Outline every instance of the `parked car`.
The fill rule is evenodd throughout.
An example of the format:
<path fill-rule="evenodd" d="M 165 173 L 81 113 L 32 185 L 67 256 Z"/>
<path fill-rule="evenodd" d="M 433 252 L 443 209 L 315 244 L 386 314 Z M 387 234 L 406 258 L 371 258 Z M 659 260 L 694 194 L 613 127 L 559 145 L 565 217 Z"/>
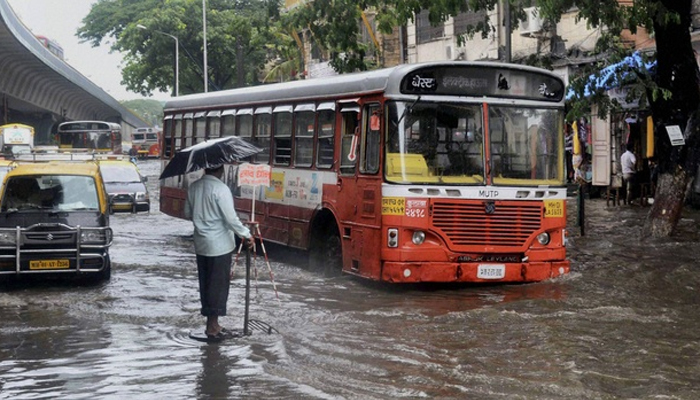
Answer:
<path fill-rule="evenodd" d="M 134 163 L 124 160 L 109 159 L 99 161 L 100 170 L 102 175 L 109 200 L 110 213 L 119 212 L 150 212 L 150 197 L 145 184 L 147 178 L 142 176 L 138 168 Z"/>
<path fill-rule="evenodd" d="M 0 207 L 0 278 L 24 275 L 71 275 L 85 277 L 99 281 L 109 279 L 111 274 L 111 264 L 108 250 L 112 242 L 112 231 L 109 225 L 108 200 L 98 165 L 94 162 L 60 162 L 52 161 L 39 163 L 20 163 L 6 174 L 1 194 Z"/>

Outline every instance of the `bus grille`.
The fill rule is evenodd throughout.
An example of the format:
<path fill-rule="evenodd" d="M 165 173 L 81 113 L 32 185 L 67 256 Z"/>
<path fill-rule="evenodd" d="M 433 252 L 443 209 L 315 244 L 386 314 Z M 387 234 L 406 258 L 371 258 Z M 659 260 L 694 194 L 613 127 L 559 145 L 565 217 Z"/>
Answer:
<path fill-rule="evenodd" d="M 526 241 L 541 225 L 542 212 L 540 204 L 515 203 L 505 204 L 501 202 L 494 202 L 495 212 L 487 215 L 486 208 L 487 202 L 466 204 L 446 201 L 434 201 L 433 206 L 433 225 L 437 230 L 441 231 L 452 249 L 457 250 L 464 246 L 499 246 L 520 247 L 524 245 Z"/>

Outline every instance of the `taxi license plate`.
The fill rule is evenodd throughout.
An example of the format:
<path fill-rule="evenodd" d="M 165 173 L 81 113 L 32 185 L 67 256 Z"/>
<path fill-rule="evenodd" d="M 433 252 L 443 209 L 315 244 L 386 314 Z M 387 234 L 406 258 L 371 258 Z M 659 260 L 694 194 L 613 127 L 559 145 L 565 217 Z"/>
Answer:
<path fill-rule="evenodd" d="M 477 271 L 477 278 L 482 279 L 501 279 L 505 277 L 505 265 L 501 264 L 479 264 Z"/>
<path fill-rule="evenodd" d="M 69 260 L 61 259 L 63 260 L 31 260 L 28 267 L 32 270 L 37 270 L 60 269 L 68 269 L 70 265 Z"/>

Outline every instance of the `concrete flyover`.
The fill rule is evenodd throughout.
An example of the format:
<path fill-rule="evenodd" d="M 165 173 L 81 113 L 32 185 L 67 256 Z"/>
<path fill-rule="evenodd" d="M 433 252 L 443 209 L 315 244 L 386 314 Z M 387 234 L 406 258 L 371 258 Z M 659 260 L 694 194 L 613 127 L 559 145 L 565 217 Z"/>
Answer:
<path fill-rule="evenodd" d="M 57 56 L 50 52 L 18 18 L 6 0 L 0 0 L 0 124 L 11 123 L 24 123 L 35 127 L 35 144 L 51 144 L 51 139 L 59 123 L 71 120 L 101 120 L 122 124 L 123 138 L 131 138 L 131 133 L 135 128 L 149 126 L 107 93 Z"/>

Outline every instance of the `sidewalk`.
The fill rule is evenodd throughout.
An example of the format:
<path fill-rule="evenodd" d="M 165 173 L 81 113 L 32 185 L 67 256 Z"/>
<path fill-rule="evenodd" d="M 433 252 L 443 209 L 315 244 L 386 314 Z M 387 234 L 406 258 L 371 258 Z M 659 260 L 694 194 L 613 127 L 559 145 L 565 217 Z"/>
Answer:
<path fill-rule="evenodd" d="M 598 237 L 603 236 L 612 241 L 620 240 L 626 242 L 631 239 L 639 240 L 641 236 L 641 230 L 652 206 L 626 205 L 606 205 L 606 198 L 597 198 L 591 199 L 585 198 L 583 202 L 584 206 L 584 236 Z M 672 238 L 666 240 L 684 241 L 688 240 L 693 241 L 700 237 L 700 211 L 689 206 L 686 206 Z M 567 229 L 569 238 L 581 237 L 581 230 L 578 219 L 578 200 L 575 196 L 567 198 Z"/>

